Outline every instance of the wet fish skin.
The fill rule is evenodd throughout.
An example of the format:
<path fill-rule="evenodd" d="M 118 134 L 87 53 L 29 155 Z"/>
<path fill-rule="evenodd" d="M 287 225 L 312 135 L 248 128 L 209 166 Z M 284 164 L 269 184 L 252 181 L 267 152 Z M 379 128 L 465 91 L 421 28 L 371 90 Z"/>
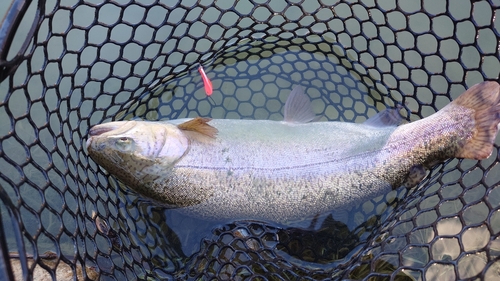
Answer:
<path fill-rule="evenodd" d="M 378 126 L 340 122 L 319 122 L 303 123 L 311 120 L 311 114 L 296 114 L 301 122 L 294 122 L 293 114 L 284 122 L 261 120 L 213 120 L 187 119 L 164 122 L 124 121 L 101 124 L 92 129 L 87 144 L 89 155 L 100 165 L 124 183 L 143 195 L 168 206 L 180 207 L 180 211 L 199 217 L 216 220 L 233 219 L 257 219 L 283 223 L 312 216 L 338 208 L 346 208 L 385 193 L 403 184 L 414 167 L 429 167 L 440 161 L 453 157 L 483 159 L 490 156 L 500 120 L 500 96 L 498 82 L 484 82 L 473 87 L 453 102 L 429 117 L 401 126 Z M 130 143 L 124 151 L 122 140 Z"/>

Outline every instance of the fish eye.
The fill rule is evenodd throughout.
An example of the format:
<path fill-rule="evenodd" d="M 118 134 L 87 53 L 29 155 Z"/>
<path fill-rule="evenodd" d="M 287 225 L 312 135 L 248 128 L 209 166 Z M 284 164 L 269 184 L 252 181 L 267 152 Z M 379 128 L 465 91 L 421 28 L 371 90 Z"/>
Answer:
<path fill-rule="evenodd" d="M 132 149 L 133 145 L 133 141 L 131 138 L 125 137 L 121 137 L 116 139 L 115 144 L 118 149 L 122 151 L 128 151 Z"/>

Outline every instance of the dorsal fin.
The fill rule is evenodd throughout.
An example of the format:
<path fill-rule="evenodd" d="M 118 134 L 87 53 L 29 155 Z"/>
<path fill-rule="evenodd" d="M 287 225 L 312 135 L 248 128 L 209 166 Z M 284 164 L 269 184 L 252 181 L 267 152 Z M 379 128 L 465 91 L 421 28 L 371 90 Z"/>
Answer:
<path fill-rule="evenodd" d="M 286 101 L 284 108 L 284 121 L 294 123 L 306 123 L 312 121 L 318 116 L 313 112 L 311 103 L 309 98 L 304 92 L 301 86 L 298 85 L 294 87 Z"/>
<path fill-rule="evenodd" d="M 400 125 L 403 119 L 401 115 L 400 114 L 400 110 L 403 106 L 399 105 L 395 108 L 388 108 L 380 112 L 366 120 L 363 124 L 376 127 L 395 126 L 396 126 Z"/>
<path fill-rule="evenodd" d="M 185 122 L 178 125 L 176 126 L 180 129 L 184 131 L 198 133 L 204 136 L 212 138 L 215 138 L 218 131 L 216 128 L 208 124 L 208 122 L 212 120 L 211 118 L 197 117 L 195 118 Z"/>

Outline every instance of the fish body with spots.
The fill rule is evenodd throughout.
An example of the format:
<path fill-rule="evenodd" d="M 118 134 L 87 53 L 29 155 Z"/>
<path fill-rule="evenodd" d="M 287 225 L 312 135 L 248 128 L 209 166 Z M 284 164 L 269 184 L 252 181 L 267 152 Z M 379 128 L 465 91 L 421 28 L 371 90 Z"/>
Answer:
<path fill-rule="evenodd" d="M 484 82 L 473 87 L 436 113 L 424 119 L 398 126 L 401 118 L 393 111 L 383 111 L 362 124 L 342 122 L 315 122 L 309 100 L 300 87 L 295 87 L 285 105 L 285 121 L 255 120 L 237 120 L 198 118 L 154 122 L 144 121 L 120 121 L 101 124 L 92 128 L 87 143 L 88 154 L 110 173 L 140 194 L 169 207 L 175 207 L 191 216 L 214 220 L 251 219 L 284 223 L 310 217 L 336 209 L 346 209 L 387 192 L 402 185 L 414 186 L 422 179 L 424 169 L 449 158 L 485 159 L 491 154 L 500 120 L 500 88 L 497 82 Z"/>

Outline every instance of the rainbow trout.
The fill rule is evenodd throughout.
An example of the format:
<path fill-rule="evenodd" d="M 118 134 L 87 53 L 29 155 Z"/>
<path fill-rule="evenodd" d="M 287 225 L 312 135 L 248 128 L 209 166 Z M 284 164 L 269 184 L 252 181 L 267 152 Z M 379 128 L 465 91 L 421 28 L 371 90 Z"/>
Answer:
<path fill-rule="evenodd" d="M 342 122 L 311 122 L 315 118 L 308 98 L 298 86 L 294 88 L 285 105 L 285 121 L 255 120 L 235 120 L 199 118 L 153 122 L 143 121 L 120 121 L 101 124 L 91 128 L 87 142 L 87 149 L 92 159 L 125 184 L 140 194 L 170 207 L 175 207 L 189 215 L 215 220 L 236 219 L 255 219 L 284 223 L 338 209 L 346 209 L 387 192 L 404 184 L 408 187 L 416 185 L 425 175 L 425 169 L 448 158 L 484 159 L 490 156 L 500 121 L 500 85 L 495 82 L 483 82 L 472 87 L 458 98 L 431 116 L 414 122 L 396 126 L 400 119 L 394 118 L 395 112 L 384 111 L 362 124 Z"/>

